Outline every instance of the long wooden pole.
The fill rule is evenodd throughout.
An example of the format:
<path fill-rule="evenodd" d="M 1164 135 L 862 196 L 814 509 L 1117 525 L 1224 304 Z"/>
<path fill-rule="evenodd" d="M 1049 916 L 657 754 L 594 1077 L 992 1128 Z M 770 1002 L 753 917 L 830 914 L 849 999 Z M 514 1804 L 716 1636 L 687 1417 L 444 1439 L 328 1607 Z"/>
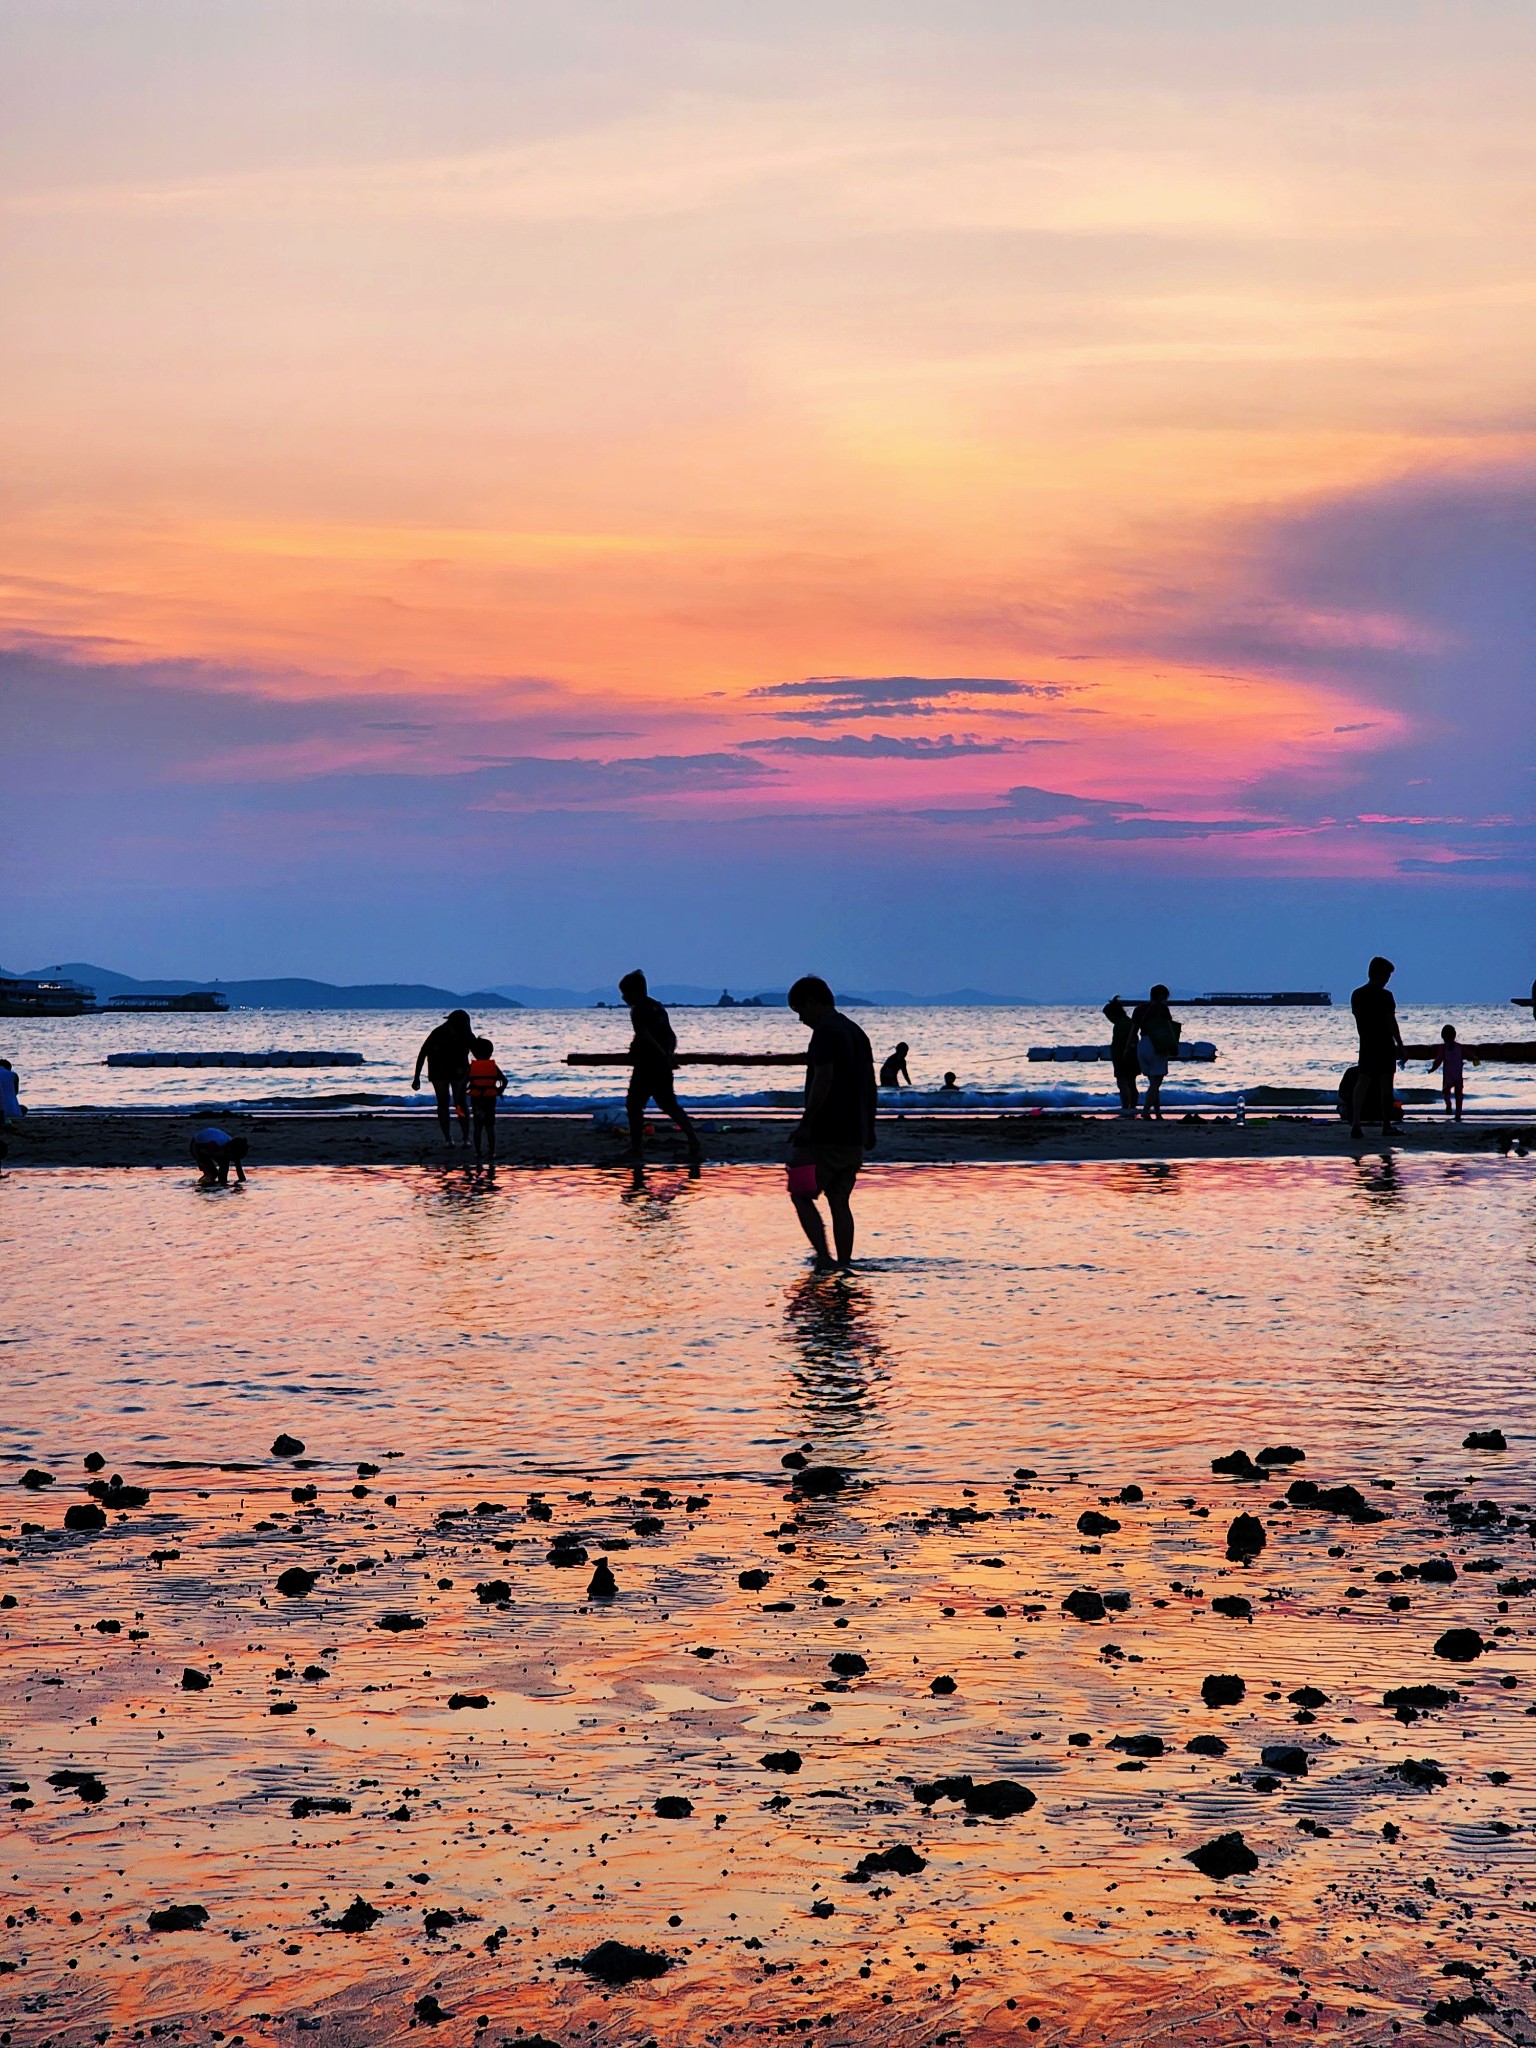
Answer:
<path fill-rule="evenodd" d="M 803 1053 L 753 1053 L 745 1054 L 673 1053 L 666 1064 L 675 1066 L 805 1067 L 807 1054 Z M 565 1064 L 582 1067 L 618 1066 L 631 1067 L 636 1063 L 629 1053 L 616 1054 L 575 1052 L 565 1055 Z"/>

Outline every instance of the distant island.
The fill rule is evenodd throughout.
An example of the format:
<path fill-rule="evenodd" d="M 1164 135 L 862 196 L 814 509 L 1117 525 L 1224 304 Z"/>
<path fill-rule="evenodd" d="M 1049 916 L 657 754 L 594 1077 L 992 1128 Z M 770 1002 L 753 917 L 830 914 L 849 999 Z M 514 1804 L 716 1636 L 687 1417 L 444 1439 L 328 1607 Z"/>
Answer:
<path fill-rule="evenodd" d="M 428 984 L 400 983 L 338 985 L 316 979 L 293 977 L 223 981 L 168 978 L 141 980 L 88 962 L 59 963 L 17 975 L 0 968 L 0 979 L 70 981 L 91 990 L 101 1002 L 117 996 L 144 998 L 181 996 L 214 990 L 226 998 L 231 1009 L 316 1010 L 390 1010 L 394 1009 L 449 1010 L 460 1007 L 476 1010 L 517 1010 L 527 1005 L 497 991 L 481 990 L 463 993 Z"/>

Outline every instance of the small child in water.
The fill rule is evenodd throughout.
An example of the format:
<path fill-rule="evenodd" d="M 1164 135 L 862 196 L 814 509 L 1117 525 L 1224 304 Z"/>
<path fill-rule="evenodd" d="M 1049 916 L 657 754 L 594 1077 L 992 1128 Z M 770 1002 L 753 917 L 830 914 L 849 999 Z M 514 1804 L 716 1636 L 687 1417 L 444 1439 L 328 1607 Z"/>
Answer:
<path fill-rule="evenodd" d="M 1458 1041 L 1455 1026 L 1447 1024 L 1441 1031 L 1442 1046 L 1429 1063 L 1431 1073 L 1438 1067 L 1442 1073 L 1442 1090 L 1447 1115 L 1454 1114 L 1454 1121 L 1461 1122 L 1463 1109 L 1465 1052 Z"/>
<path fill-rule="evenodd" d="M 476 1038 L 471 1045 L 473 1055 L 468 1068 L 468 1094 L 471 1113 L 474 1150 L 477 1162 L 482 1158 L 482 1139 L 493 1166 L 496 1155 L 496 1137 L 495 1126 L 497 1101 L 508 1085 L 506 1077 L 493 1058 L 493 1042 L 485 1038 Z"/>

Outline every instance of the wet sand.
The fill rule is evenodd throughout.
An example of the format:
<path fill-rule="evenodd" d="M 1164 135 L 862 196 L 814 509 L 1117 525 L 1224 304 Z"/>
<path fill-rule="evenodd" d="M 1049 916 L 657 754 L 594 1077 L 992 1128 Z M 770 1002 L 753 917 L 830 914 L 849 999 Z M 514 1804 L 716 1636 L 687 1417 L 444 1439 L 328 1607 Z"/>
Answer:
<path fill-rule="evenodd" d="M 702 2043 L 805 2030 L 828 2042 L 1254 2042 L 1298 2025 L 1332 2039 L 1425 2038 L 1426 2015 L 1496 2016 L 1500 2038 L 1524 2039 L 1527 1955 L 1536 1939 L 1529 1521 L 1479 1469 L 1462 1520 L 1411 1483 L 1336 1471 L 1313 1451 L 1302 1470 L 1355 1481 L 1372 1524 L 1285 1500 L 1289 1469 L 1245 1485 L 1193 1469 L 1139 1497 L 1120 1472 L 909 1489 L 871 1482 L 843 1463 L 835 1497 L 796 1499 L 788 1472 L 532 1492 L 478 1483 L 424 1494 L 409 1460 L 252 1460 L 241 1474 L 146 1461 L 131 1473 L 150 1498 L 87 1535 L 62 1532 L 64 1505 L 83 1502 L 78 1461 L 31 1511 L 4 1575 L 10 1922 L 0 1943 L 0 2006 L 17 2042 L 178 2037 L 400 2041 L 423 2015 L 448 2014 L 447 2039 Z M 611 1986 L 592 1973 L 606 1941 L 641 1950 L 659 1976 Z M 1268 1538 L 1254 1563 L 1229 1560 L 1227 1530 L 1246 1513 Z M 1447 1663 L 1448 1630 L 1470 1630 L 1475 1662 Z M 611 1565 L 615 1596 L 590 1597 L 596 1561 Z"/>
<path fill-rule="evenodd" d="M 880 1121 L 875 1159 L 885 1163 L 1301 1157 L 1344 1157 L 1360 1151 L 1340 1119 L 1315 1112 L 1256 1112 L 1241 1126 L 1228 1116 L 1170 1114 L 1162 1124 L 1065 1113 L 885 1116 Z M 432 1117 L 405 1112 L 282 1112 L 219 1112 L 219 1125 L 250 1138 L 249 1165 L 441 1165 L 451 1154 Z M 43 1112 L 9 1129 L 7 1168 L 40 1165 L 82 1167 L 182 1166 L 195 1119 L 152 1112 Z M 628 1156 L 625 1135 L 584 1115 L 509 1115 L 498 1120 L 498 1162 L 505 1167 L 624 1164 Z M 698 1118 L 706 1163 L 779 1163 L 783 1157 L 790 1119 L 745 1112 Z M 1536 1127 L 1520 1120 L 1479 1120 L 1458 1126 L 1439 1118 L 1412 1119 L 1392 1149 L 1468 1155 L 1492 1153 L 1515 1132 L 1536 1146 Z M 670 1128 L 657 1127 L 648 1143 L 648 1155 L 659 1163 L 683 1158 L 683 1143 Z M 1367 1127 L 1365 1148 L 1381 1150 L 1381 1135 Z"/>
<path fill-rule="evenodd" d="M 167 1173 L 17 1175 L 0 1484 L 0 1810 L 7 1824 L 0 2027 L 18 2048 L 133 2041 L 554 2044 L 680 2048 L 806 2033 L 823 2044 L 1360 2042 L 1524 2039 L 1536 1925 L 1536 1406 L 1523 1360 L 1532 1302 L 1528 1185 L 1518 1162 L 1427 1159 L 877 1169 L 863 1199 L 869 1266 L 853 1281 L 801 1272 L 776 1174 L 656 1172 L 640 1196 L 591 1171 L 556 1171 L 477 1190 L 453 1173 L 276 1169 L 237 1194 L 199 1194 Z M 658 1975 L 605 1983 L 606 1942 L 641 1951 Z"/>

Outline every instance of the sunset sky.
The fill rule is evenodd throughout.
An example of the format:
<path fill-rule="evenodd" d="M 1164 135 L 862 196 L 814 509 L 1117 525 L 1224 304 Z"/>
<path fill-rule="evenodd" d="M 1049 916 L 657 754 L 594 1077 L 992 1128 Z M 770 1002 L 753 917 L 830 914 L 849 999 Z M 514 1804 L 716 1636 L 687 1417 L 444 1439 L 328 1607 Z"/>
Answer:
<path fill-rule="evenodd" d="M 593 983 L 642 958 L 659 978 L 769 986 L 808 966 L 847 984 L 1081 995 L 1105 982 L 1346 986 L 1372 950 L 1394 951 L 1404 994 L 1508 996 L 1536 973 L 1536 123 L 1536 17 L 1526 4 L 1192 0 L 778 0 L 560 0 L 0 0 L 0 412 L 6 879 L 0 957 L 12 968 L 86 956 L 134 972 Z"/>

